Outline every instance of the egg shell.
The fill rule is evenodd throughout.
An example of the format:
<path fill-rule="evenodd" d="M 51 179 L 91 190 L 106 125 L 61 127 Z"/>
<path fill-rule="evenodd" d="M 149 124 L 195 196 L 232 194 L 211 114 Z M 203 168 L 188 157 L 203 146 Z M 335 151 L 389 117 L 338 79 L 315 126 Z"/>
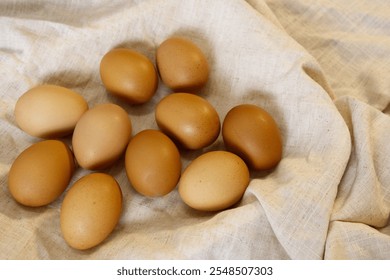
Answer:
<path fill-rule="evenodd" d="M 45 140 L 33 144 L 26 149 L 16 158 L 11 167 L 8 176 L 8 187 L 11 194 L 16 201 L 23 205 L 28 206 L 35 207 L 47 205 L 55 200 L 61 195 L 68 185 L 75 169 L 75 162 L 71 151 L 67 145 L 61 141 L 57 140 Z"/>
<path fill-rule="evenodd" d="M 16 122 L 20 128 L 31 136 L 43 138 L 59 138 L 71 134 L 77 122 L 84 112 L 88 110 L 88 105 L 84 98 L 79 94 L 69 89 L 59 86 L 46 84 L 34 87 L 23 94 L 17 101 L 14 109 L 14 113 Z"/>
<path fill-rule="evenodd" d="M 214 107 L 205 99 L 199 96 L 189 93 L 173 93 L 163 98 L 157 105 L 155 111 L 155 116 L 157 124 L 161 130 L 184 148 L 194 150 L 206 147 L 212 144 L 217 138 L 220 132 L 220 122 L 218 114 Z"/>
<path fill-rule="evenodd" d="M 177 92 L 179 91 L 190 92 L 196 91 L 200 89 L 207 83 L 209 75 L 209 65 L 205 55 L 199 47 L 191 41 L 182 37 L 171 37 L 160 44 L 157 49 L 156 56 L 157 67 L 162 80 L 170 88 Z"/>
<path fill-rule="evenodd" d="M 234 154 L 226 151 L 212 151 L 203 154 L 191 162 L 184 171 L 179 182 L 178 190 L 181 198 L 187 205 L 195 209 L 203 211 L 217 211 L 225 209 L 232 206 L 241 199 L 249 183 L 249 171 L 245 163 L 241 158 Z"/>
<path fill-rule="evenodd" d="M 179 151 L 171 139 L 160 131 L 149 129 L 140 132 L 132 138 L 126 150 L 125 165 L 127 176 L 132 185 L 136 191 L 143 195 L 153 197 L 166 195 L 174 189 L 178 182 L 181 172 L 181 160 Z"/>
<path fill-rule="evenodd" d="M 223 122 L 222 131 L 223 140 L 227 149 L 243 158 L 250 167 L 255 170 L 266 170 L 275 167 L 280 161 L 282 157 L 282 138 L 278 127 L 274 119 L 268 112 L 256 105 L 248 104 L 241 104 L 231 109 L 227 114 Z"/>
<path fill-rule="evenodd" d="M 122 210 L 122 193 L 120 187 L 115 178 L 108 174 L 100 173 L 93 173 L 85 176 L 80 179 L 73 184 L 65 195 L 61 208 L 60 217 L 60 225 L 63 236 L 68 245 L 76 249 L 85 250 L 96 246 L 104 241 L 116 227 L 120 218 Z"/>
<path fill-rule="evenodd" d="M 103 56 L 100 65 L 100 73 L 103 84 L 110 93 L 122 99 L 131 104 L 141 104 L 150 100 L 154 95 L 157 89 L 158 83 L 158 74 L 152 62 L 144 55 L 132 49 L 118 48 L 110 51 Z"/>
<path fill-rule="evenodd" d="M 79 165 L 86 169 L 93 170 L 97 170 L 109 167 L 124 153 L 129 141 L 131 137 L 132 127 L 131 121 L 126 111 L 118 105 L 110 103 L 100 104 L 89 110 L 81 117 L 75 128 L 72 139 L 72 144 L 75 157 Z"/>

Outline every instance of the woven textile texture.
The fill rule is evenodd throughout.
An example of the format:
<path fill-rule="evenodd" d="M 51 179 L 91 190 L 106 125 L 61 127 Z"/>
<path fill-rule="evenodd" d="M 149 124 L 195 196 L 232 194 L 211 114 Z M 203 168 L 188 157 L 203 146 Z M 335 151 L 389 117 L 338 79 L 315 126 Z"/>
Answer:
<path fill-rule="evenodd" d="M 390 259 L 390 16 L 390 2 L 383 0 L 334 1 L 280 0 L 213 0 L 143 0 L 30 1 L 3 0 L 0 6 L 0 259 Z M 34 86 L 47 83 L 67 87 L 81 94 L 91 106 L 107 102 L 119 104 L 127 111 L 133 124 L 133 135 L 144 129 L 157 127 L 154 115 L 155 105 L 171 91 L 160 81 L 156 94 L 149 103 L 139 106 L 128 105 L 107 93 L 100 79 L 99 66 L 102 56 L 115 46 L 135 49 L 155 61 L 155 50 L 161 42 L 175 34 L 192 40 L 203 50 L 210 64 L 210 77 L 208 83 L 198 94 L 204 97 L 216 108 L 221 120 L 233 106 L 243 103 L 256 104 L 269 112 L 278 124 L 283 138 L 283 158 L 274 170 L 251 173 L 251 181 L 241 201 L 227 211 L 203 212 L 192 210 L 182 202 L 176 189 L 164 197 L 150 199 L 135 192 L 126 176 L 123 159 L 105 171 L 114 176 L 121 186 L 124 201 L 122 217 L 109 238 L 95 248 L 85 251 L 72 250 L 62 238 L 59 219 L 61 203 L 65 193 L 50 205 L 38 208 L 23 207 L 15 202 L 8 191 L 7 176 L 12 163 L 19 153 L 32 144 L 42 140 L 25 134 L 16 124 L 13 110 L 16 102 L 23 93 Z M 204 151 L 224 149 L 221 134 L 215 143 L 200 151 L 182 153 L 183 168 Z M 73 176 L 70 185 L 90 171 L 79 168 Z"/>

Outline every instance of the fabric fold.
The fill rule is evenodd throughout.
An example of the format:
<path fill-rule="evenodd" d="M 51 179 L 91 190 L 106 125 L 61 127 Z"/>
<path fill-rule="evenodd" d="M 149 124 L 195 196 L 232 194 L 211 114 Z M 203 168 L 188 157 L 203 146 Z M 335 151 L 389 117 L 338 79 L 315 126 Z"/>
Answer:
<path fill-rule="evenodd" d="M 331 259 L 390 258 L 389 242 L 390 176 L 389 116 L 386 112 L 389 106 L 388 82 L 390 42 L 387 37 L 389 21 L 383 14 L 390 6 L 377 1 L 367 9 L 367 1 L 363 0 L 351 11 L 349 5 L 331 3 L 325 0 L 309 2 L 305 1 L 222 0 L 92 1 L 72 1 L 65 3 L 53 0 L 43 0 L 33 4 L 28 1 L 3 1 L 0 5 L 0 109 L 0 258 L 7 259 Z M 191 40 L 203 50 L 210 64 L 209 82 L 198 94 L 208 100 L 216 109 L 222 122 L 228 111 L 237 104 L 250 103 L 262 107 L 273 116 L 281 132 L 283 141 L 283 159 L 275 169 L 251 173 L 251 181 L 241 201 L 230 209 L 213 213 L 192 210 L 182 202 L 176 189 L 162 198 L 147 198 L 135 192 L 125 174 L 123 160 L 105 171 L 115 177 L 122 189 L 124 201 L 123 212 L 118 226 L 104 243 L 88 251 L 72 250 L 63 240 L 59 224 L 59 212 L 64 195 L 48 206 L 37 209 L 22 207 L 12 199 L 7 186 L 7 175 L 13 161 L 22 150 L 41 139 L 29 136 L 18 128 L 12 110 L 19 96 L 35 85 L 49 83 L 67 87 L 81 94 L 92 108 L 99 103 L 112 102 L 121 105 L 127 112 L 133 123 L 133 134 L 145 129 L 157 129 L 153 110 L 160 99 L 171 92 L 161 81 L 154 98 L 143 106 L 132 106 L 112 97 L 104 88 L 99 75 L 99 63 L 104 54 L 115 47 L 131 48 L 140 52 L 155 62 L 155 52 L 158 45 L 170 36 L 182 36 Z M 204 151 L 225 149 L 221 135 L 215 143 L 203 150 L 192 152 L 182 151 L 183 168 Z M 90 171 L 79 168 L 72 178 L 70 185 Z"/>

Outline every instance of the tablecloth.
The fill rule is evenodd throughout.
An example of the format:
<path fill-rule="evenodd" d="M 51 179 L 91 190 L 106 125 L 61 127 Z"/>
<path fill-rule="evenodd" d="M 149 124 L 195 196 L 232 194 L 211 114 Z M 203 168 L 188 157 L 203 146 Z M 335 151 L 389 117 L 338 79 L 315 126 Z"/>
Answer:
<path fill-rule="evenodd" d="M 187 0 L 111 0 L 62 1 L 56 0 L 5 0 L 0 3 L 0 234 L 0 259 L 296 259 L 390 259 L 390 253 L 390 78 L 390 2 L 383 0 L 332 1 L 288 0 Z M 171 92 L 161 81 L 153 100 L 141 106 L 129 105 L 108 94 L 100 79 L 99 66 L 102 55 L 116 47 L 133 48 L 155 61 L 155 51 L 160 43 L 171 36 L 182 36 L 195 42 L 206 55 L 210 65 L 210 76 L 207 85 L 197 93 L 204 97 L 216 108 L 221 120 L 233 106 L 244 103 L 256 104 L 269 112 L 278 124 L 283 140 L 283 158 L 274 170 L 251 173 L 251 181 L 241 201 L 231 209 L 215 212 L 202 212 L 191 209 L 182 202 L 176 189 L 164 197 L 149 198 L 135 192 L 125 175 L 123 158 L 105 171 L 115 177 L 121 187 L 123 195 L 123 212 L 117 227 L 103 243 L 93 249 L 81 251 L 70 248 L 62 238 L 59 219 L 61 203 L 66 192 L 49 206 L 35 208 L 24 207 L 15 202 L 8 191 L 7 174 L 13 161 L 27 146 L 42 140 L 28 135 L 17 127 L 13 111 L 16 101 L 27 90 L 37 85 L 48 83 L 67 87 L 81 94 L 91 107 L 99 103 L 110 102 L 121 105 L 128 113 L 133 125 L 133 135 L 144 129 L 157 128 L 153 110 L 160 99 Z M 221 134 L 215 143 L 199 151 L 182 151 L 183 169 L 202 152 L 225 149 Z M 70 185 L 90 171 L 79 168 L 72 178 Z M 63 140 L 71 143 L 70 137 Z"/>

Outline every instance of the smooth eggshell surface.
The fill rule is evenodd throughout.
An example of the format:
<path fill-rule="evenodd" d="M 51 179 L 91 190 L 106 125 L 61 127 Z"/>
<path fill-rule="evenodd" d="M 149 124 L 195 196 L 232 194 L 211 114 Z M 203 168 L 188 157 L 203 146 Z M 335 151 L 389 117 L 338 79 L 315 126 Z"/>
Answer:
<path fill-rule="evenodd" d="M 243 158 L 250 167 L 255 170 L 265 170 L 275 167 L 281 159 L 282 155 L 282 141 L 279 129 L 275 121 L 271 115 L 263 109 L 255 105 L 249 104 L 242 104 L 231 109 L 227 114 L 223 122 L 222 133 L 224 142 L 227 149 Z"/>
<path fill-rule="evenodd" d="M 155 93 L 158 85 L 158 77 L 157 72 L 152 62 L 147 57 L 140 53 L 130 49 L 120 48 L 112 50 L 105 54 L 100 63 L 100 73 L 102 81 L 107 90 L 112 94 L 123 99 L 131 104 L 139 104 L 144 103 L 151 99 Z"/>
<path fill-rule="evenodd" d="M 196 91 L 203 87 L 207 82 L 209 74 L 209 66 L 205 55 L 199 47 L 189 40 L 181 37 L 172 37 L 161 43 L 156 52 L 156 58 L 158 70 L 162 80 L 167 86 L 177 92 L 179 91 L 190 92 Z"/>
<path fill-rule="evenodd" d="M 74 183 L 67 192 L 65 196 L 61 207 L 60 218 L 61 231 L 66 242 L 72 247 L 76 249 L 83 250 L 91 248 L 103 242 L 115 228 L 120 218 L 122 210 L 122 193 L 120 187 L 115 179 L 110 175 L 102 173 L 93 173 L 83 177 Z"/>
<path fill-rule="evenodd" d="M 56 140 L 45 140 L 31 145 L 21 153 L 20 153 L 11 166 L 8 177 L 8 183 L 9 191 L 16 201 L 23 205 L 35 207 L 47 205 L 59 197 L 67 187 L 73 174 L 75 167 L 73 156 L 68 146 L 63 142 Z"/>
<path fill-rule="evenodd" d="M 166 96 L 156 105 L 155 116 L 157 124 L 162 131 L 180 144 L 182 147 L 193 150 L 203 148 L 213 143 L 218 137 L 220 130 L 220 122 L 218 114 L 213 106 L 205 99 L 199 96 L 189 93 L 174 93 Z"/>
<path fill-rule="evenodd" d="M 249 183 L 249 171 L 245 163 L 241 158 L 234 154 L 226 151 L 212 151 L 203 154 L 191 162 L 184 171 L 179 182 L 179 193 L 183 201 L 189 206 L 195 209 L 205 211 L 217 211 L 225 209 L 237 203 L 242 197 Z"/>
<path fill-rule="evenodd" d="M 181 172 L 181 163 L 180 154 L 177 148 L 170 138 L 165 135 L 161 131 L 148 129 L 140 132 L 132 138 L 126 150 L 125 165 L 127 176 L 135 190 L 146 196 L 162 196 L 172 191 L 175 187 L 179 179 Z"/>
<path fill-rule="evenodd" d="M 115 104 L 108 103 L 104 104 L 100 104 L 89 110 L 81 117 L 75 128 L 73 135 L 72 142 L 74 154 L 77 161 L 80 166 L 86 169 L 94 170 L 106 168 L 113 164 L 124 152 L 131 137 L 132 125 L 127 112 L 121 107 Z"/>
<path fill-rule="evenodd" d="M 15 118 L 18 125 L 25 132 L 32 136 L 43 138 L 53 138 L 62 137 L 71 134 L 77 122 L 85 111 L 88 110 L 88 104 L 81 95 L 69 89 L 60 86 L 52 85 L 41 85 L 33 88 L 24 93 L 18 100 L 15 106 L 14 111 Z"/>

